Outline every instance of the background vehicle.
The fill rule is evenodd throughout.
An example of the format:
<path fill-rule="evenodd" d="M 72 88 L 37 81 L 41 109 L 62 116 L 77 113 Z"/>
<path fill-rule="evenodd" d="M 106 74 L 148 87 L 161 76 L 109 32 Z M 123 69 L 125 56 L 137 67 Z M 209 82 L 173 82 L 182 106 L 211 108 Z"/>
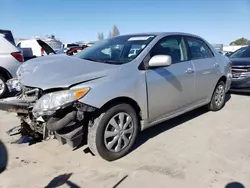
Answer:
<path fill-rule="evenodd" d="M 71 48 L 75 47 L 79 47 L 81 45 L 74 43 L 64 43 L 63 46 L 64 52 L 67 53 L 65 52 Z"/>
<path fill-rule="evenodd" d="M 39 39 L 32 39 L 28 40 L 23 40 L 18 42 L 17 46 L 21 48 L 30 48 L 32 51 L 32 56 L 35 57 L 43 56 L 51 54 L 56 54 L 56 52 L 47 44 L 43 41 Z"/>
<path fill-rule="evenodd" d="M 72 46 L 74 47 L 70 47 L 62 49 L 56 52 L 58 54 L 64 54 L 64 53 L 71 56 L 72 55 L 74 55 L 80 52 L 84 49 L 88 47 L 89 46 Z"/>
<path fill-rule="evenodd" d="M 232 69 L 233 77 L 232 86 L 230 90 L 232 91 L 241 92 L 250 92 L 250 46 L 246 46 L 239 49 L 230 55 L 229 58 L 231 59 L 232 63 Z"/>
<path fill-rule="evenodd" d="M 23 61 L 23 57 L 21 51 L 9 41 L 7 40 L 3 34 L 0 34 L 0 99 L 8 93 L 8 89 L 6 83 L 7 80 L 13 77 L 16 77 L 16 72 L 18 68 L 24 60 Z"/>
<path fill-rule="evenodd" d="M 35 138 L 45 138 L 53 131 L 59 141 L 77 147 L 82 141 L 84 133 L 87 133 L 88 145 L 93 153 L 107 160 L 115 160 L 127 154 L 131 149 L 140 131 L 191 110 L 206 105 L 212 111 L 219 111 L 225 105 L 225 94 L 231 86 L 231 67 L 230 60 L 218 52 L 199 36 L 181 33 L 147 33 L 149 34 L 117 36 L 95 44 L 73 57 L 63 55 L 51 56 L 30 60 L 23 64 L 18 70 L 18 76 L 22 89 L 22 94 L 16 98 L 0 101 L 0 109 L 19 112 L 22 119 L 22 128 L 31 134 Z M 130 51 L 135 48 L 139 49 L 132 57 Z"/>

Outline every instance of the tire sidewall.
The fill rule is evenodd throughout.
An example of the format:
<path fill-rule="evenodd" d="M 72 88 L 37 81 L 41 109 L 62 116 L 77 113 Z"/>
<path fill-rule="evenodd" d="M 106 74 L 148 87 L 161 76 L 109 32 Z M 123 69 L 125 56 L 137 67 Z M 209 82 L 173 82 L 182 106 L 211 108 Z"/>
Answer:
<path fill-rule="evenodd" d="M 120 104 L 111 108 L 105 112 L 100 121 L 96 131 L 96 147 L 98 152 L 100 156 L 109 161 L 115 160 L 122 157 L 128 153 L 132 149 L 133 145 L 135 142 L 139 129 L 139 124 L 137 115 L 135 111 L 130 105 L 126 104 Z M 120 112 L 124 112 L 130 115 L 132 119 L 134 126 L 134 132 L 130 141 L 129 145 L 121 151 L 119 152 L 112 152 L 107 149 L 104 142 L 104 133 L 107 125 L 111 118 Z"/>
<path fill-rule="evenodd" d="M 220 81 L 216 86 L 215 90 L 214 91 L 211 103 L 211 107 L 210 107 L 213 111 L 217 111 L 223 108 L 225 104 L 226 97 L 225 84 L 223 81 Z M 223 86 L 224 92 L 224 96 L 222 104 L 220 106 L 216 105 L 215 99 L 216 93 L 216 91 L 219 86 Z"/>
<path fill-rule="evenodd" d="M 2 97 L 6 96 L 8 89 L 6 83 L 6 79 L 4 79 L 0 74 L 0 79 L 3 81 L 4 85 L 4 89 L 3 93 L 0 93 L 0 98 L 4 98 Z"/>

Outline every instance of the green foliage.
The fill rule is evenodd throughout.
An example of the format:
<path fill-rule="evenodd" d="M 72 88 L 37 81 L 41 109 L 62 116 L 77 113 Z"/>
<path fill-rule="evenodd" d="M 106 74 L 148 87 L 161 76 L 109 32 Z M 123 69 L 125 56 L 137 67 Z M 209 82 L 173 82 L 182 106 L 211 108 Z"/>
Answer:
<path fill-rule="evenodd" d="M 247 39 L 243 37 L 241 38 L 240 38 L 230 43 L 230 45 L 250 45 L 250 40 Z"/>
<path fill-rule="evenodd" d="M 116 25 L 114 25 L 112 29 L 113 30 L 109 32 L 108 37 L 109 38 L 117 36 L 121 35 L 120 34 L 120 32 Z M 100 33 L 98 33 L 98 38 L 99 40 L 103 40 L 104 38 L 104 36 L 102 32 Z"/>
<path fill-rule="evenodd" d="M 114 25 L 113 28 L 112 33 L 112 37 L 119 36 L 120 34 L 120 33 L 116 25 Z"/>

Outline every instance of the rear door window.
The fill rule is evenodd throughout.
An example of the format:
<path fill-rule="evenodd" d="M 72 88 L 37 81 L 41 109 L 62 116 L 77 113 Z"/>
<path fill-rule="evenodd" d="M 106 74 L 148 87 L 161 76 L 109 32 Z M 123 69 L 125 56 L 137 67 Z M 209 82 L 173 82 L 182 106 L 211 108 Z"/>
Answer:
<path fill-rule="evenodd" d="M 50 53 L 54 53 L 55 55 L 55 51 L 47 44 L 41 40 L 37 40 L 38 44 L 42 47 L 47 54 L 48 56 Z"/>
<path fill-rule="evenodd" d="M 188 36 L 187 41 L 190 53 L 192 59 L 199 59 L 212 58 L 214 56 L 213 53 L 206 43 L 205 44 L 202 40 L 195 38 L 189 38 Z"/>

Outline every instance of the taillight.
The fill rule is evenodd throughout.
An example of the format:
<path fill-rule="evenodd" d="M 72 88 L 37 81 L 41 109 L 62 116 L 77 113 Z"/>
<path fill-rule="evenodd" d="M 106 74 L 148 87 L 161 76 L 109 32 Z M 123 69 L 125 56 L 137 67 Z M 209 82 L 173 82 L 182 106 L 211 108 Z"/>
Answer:
<path fill-rule="evenodd" d="M 232 62 L 230 60 L 229 65 L 231 68 L 232 66 Z"/>
<path fill-rule="evenodd" d="M 21 53 L 22 52 L 14 52 L 10 54 L 16 59 L 16 60 L 20 62 L 24 62 L 24 59 Z"/>
<path fill-rule="evenodd" d="M 41 56 L 44 56 L 45 54 L 45 52 L 43 48 L 41 48 Z"/>

